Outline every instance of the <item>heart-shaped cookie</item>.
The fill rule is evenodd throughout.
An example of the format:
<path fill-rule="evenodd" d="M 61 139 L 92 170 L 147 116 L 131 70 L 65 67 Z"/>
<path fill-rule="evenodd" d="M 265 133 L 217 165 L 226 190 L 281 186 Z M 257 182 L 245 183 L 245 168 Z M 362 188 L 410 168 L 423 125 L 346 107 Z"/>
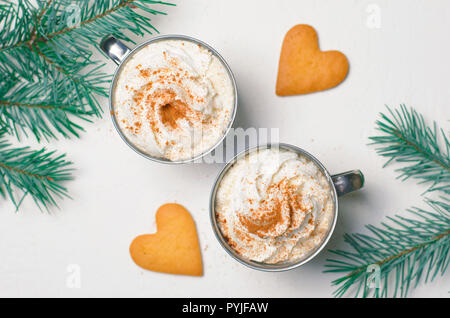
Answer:
<path fill-rule="evenodd" d="M 130 253 L 132 258 L 137 265 L 141 267 L 152 271 L 183 275 L 202 276 L 203 272 L 201 254 L 195 224 L 189 212 L 182 206 L 178 204 L 170 203 L 161 206 L 156 213 L 156 218 L 157 232 L 154 234 L 148 234 L 139 236 L 134 239 L 130 246 Z"/>
<path fill-rule="evenodd" d="M 296 25 L 288 31 L 284 39 L 280 57 L 278 74 L 276 88 L 276 94 L 280 96 L 303 94 L 319 91 L 334 87 L 344 80 L 348 72 L 349 66 L 348 61 L 345 55 L 338 51 L 320 51 L 318 43 L 318 37 L 314 28 L 308 25 Z"/>

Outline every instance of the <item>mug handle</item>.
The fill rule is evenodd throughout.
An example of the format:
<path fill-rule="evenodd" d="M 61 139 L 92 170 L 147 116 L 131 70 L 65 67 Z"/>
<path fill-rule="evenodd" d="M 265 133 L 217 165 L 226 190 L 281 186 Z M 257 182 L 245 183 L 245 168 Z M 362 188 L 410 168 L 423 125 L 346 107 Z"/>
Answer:
<path fill-rule="evenodd" d="M 125 57 L 131 50 L 125 45 L 113 36 L 112 35 L 108 35 L 101 40 L 100 45 L 101 50 L 109 57 L 118 65 L 120 64 Z"/>
<path fill-rule="evenodd" d="M 337 195 L 340 196 L 344 195 L 348 193 L 362 188 L 364 184 L 364 177 L 363 173 L 359 170 L 353 170 L 331 176 L 333 182 L 336 189 Z"/>

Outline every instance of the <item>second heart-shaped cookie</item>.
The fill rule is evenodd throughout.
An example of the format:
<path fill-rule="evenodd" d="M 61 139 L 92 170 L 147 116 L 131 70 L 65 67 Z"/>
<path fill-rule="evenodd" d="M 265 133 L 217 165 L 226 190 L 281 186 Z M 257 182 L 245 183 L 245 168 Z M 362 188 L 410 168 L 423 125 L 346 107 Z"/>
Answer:
<path fill-rule="evenodd" d="M 195 223 L 190 214 L 183 206 L 173 203 L 161 205 L 156 214 L 157 233 L 153 234 L 147 234 L 136 237 L 130 245 L 130 253 L 132 258 L 136 264 L 143 268 L 154 271 L 174 274 L 198 276 L 202 276 L 202 262 L 201 255 Z"/>
<path fill-rule="evenodd" d="M 334 87 L 343 81 L 348 73 L 349 65 L 346 56 L 342 53 L 338 51 L 320 51 L 319 47 L 317 34 L 313 27 L 306 25 L 296 25 L 288 31 L 284 39 L 280 57 L 278 74 L 276 88 L 276 94 L 280 96 L 303 94 L 319 91 Z"/>

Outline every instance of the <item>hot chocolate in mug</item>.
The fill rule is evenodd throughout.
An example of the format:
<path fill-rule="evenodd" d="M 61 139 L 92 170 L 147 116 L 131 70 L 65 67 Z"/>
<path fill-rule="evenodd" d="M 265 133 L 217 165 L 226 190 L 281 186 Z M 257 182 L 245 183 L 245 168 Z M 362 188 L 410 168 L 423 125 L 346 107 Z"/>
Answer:
<path fill-rule="evenodd" d="M 106 36 L 100 43 L 101 49 L 118 65 L 111 84 L 109 95 L 110 111 L 115 128 L 125 143 L 136 152 L 146 158 L 160 163 L 177 164 L 192 162 L 209 153 L 221 143 L 232 126 L 236 114 L 237 102 L 237 87 L 232 71 L 224 59 L 209 45 L 191 37 L 180 35 L 165 35 L 154 37 L 131 50 L 113 36 Z"/>
<path fill-rule="evenodd" d="M 357 170 L 331 175 L 319 160 L 304 150 L 292 145 L 280 143 L 254 147 L 242 152 L 229 161 L 219 174 L 212 188 L 210 199 L 210 219 L 216 238 L 229 255 L 241 263 L 251 268 L 266 271 L 285 271 L 301 266 L 315 257 L 325 246 L 333 233 L 338 215 L 338 197 L 363 187 L 364 177 L 361 171 Z"/>

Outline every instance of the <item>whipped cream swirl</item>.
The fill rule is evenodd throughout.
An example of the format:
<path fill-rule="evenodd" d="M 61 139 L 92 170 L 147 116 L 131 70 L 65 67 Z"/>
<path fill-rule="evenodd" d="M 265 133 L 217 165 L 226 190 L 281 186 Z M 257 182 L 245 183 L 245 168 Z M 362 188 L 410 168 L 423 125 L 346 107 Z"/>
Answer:
<path fill-rule="evenodd" d="M 119 75 L 113 95 L 113 105 L 118 124 L 125 136 L 139 149 L 153 156 L 166 158 L 173 161 L 190 159 L 212 148 L 223 135 L 229 124 L 234 103 L 234 92 L 228 72 L 220 60 L 205 48 L 192 42 L 177 40 L 165 40 L 149 44 L 142 48 L 127 61 Z"/>
<path fill-rule="evenodd" d="M 231 247 L 240 255 L 251 260 L 268 263 L 274 263 L 298 260 L 313 251 L 322 241 L 326 235 L 332 223 L 334 212 L 334 207 L 329 183 L 320 169 L 315 163 L 291 151 L 272 149 L 267 149 L 253 152 L 241 159 L 229 170 L 220 184 L 216 199 L 216 215 L 221 231 Z"/>

